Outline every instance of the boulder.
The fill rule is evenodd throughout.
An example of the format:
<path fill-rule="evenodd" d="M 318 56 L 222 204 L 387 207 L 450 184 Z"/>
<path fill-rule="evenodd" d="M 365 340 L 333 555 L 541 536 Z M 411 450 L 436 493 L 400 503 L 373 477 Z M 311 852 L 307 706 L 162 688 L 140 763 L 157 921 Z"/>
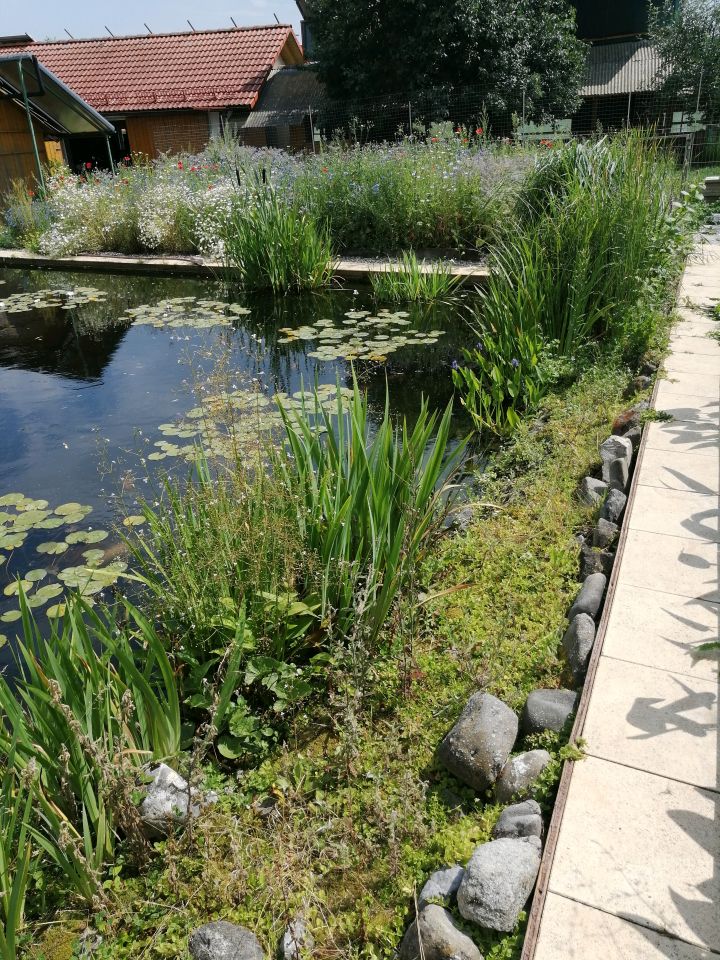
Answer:
<path fill-rule="evenodd" d="M 625 437 L 630 440 L 634 451 L 637 452 L 640 445 L 642 434 L 642 429 L 639 425 L 632 428 L 625 433 Z"/>
<path fill-rule="evenodd" d="M 216 921 L 204 925 L 192 932 L 188 941 L 188 948 L 192 960 L 264 960 L 265 954 L 259 942 L 253 933 L 244 927 L 224 921 Z"/>
<path fill-rule="evenodd" d="M 531 836 L 542 837 L 543 831 L 543 823 L 540 805 L 534 800 L 530 799 L 519 803 L 511 805 L 503 810 L 493 829 L 492 834 L 493 839 L 508 838 L 517 838 Z"/>
<path fill-rule="evenodd" d="M 494 696 L 480 692 L 471 697 L 457 722 L 438 747 L 438 757 L 445 767 L 460 780 L 475 790 L 483 791 L 493 784 L 506 762 L 516 739 L 518 727 L 518 718 L 510 708 Z"/>
<path fill-rule="evenodd" d="M 601 573 L 608 577 L 610 574 L 614 560 L 614 554 L 606 549 L 602 550 L 594 547 L 588 544 L 583 544 L 581 548 L 581 566 L 580 575 L 583 580 L 596 573 Z"/>
<path fill-rule="evenodd" d="M 641 401 L 617 416 L 612 425 L 612 434 L 620 436 L 628 436 L 630 431 L 641 428 L 641 414 L 649 408 L 647 401 Z"/>
<path fill-rule="evenodd" d="M 627 460 L 628 471 L 632 458 L 633 452 L 631 443 L 626 437 L 612 435 L 603 442 L 600 447 L 600 454 L 602 462 L 602 480 L 609 484 L 611 479 L 610 470 L 610 466 L 616 459 L 623 459 Z"/>
<path fill-rule="evenodd" d="M 280 954 L 283 960 L 303 960 L 311 955 L 314 945 L 314 939 L 307 929 L 304 919 L 298 917 L 290 922 L 283 936 L 280 948 Z"/>
<path fill-rule="evenodd" d="M 467 865 L 465 875 L 458 891 L 458 905 L 460 913 L 464 918 L 486 928 L 502 932 L 510 932 L 515 929 L 520 913 L 532 892 L 540 866 L 541 854 L 541 840 L 535 836 L 519 838 L 501 838 L 482 845 L 476 849 Z"/>
<path fill-rule="evenodd" d="M 605 549 L 613 544 L 617 537 L 619 532 L 619 528 L 617 524 L 611 522 L 601 517 L 598 522 L 593 532 L 593 546 L 601 549 Z"/>
<path fill-rule="evenodd" d="M 582 502 L 590 506 L 595 506 L 601 503 L 608 489 L 608 485 L 603 481 L 586 475 L 581 482 L 579 492 L 579 497 Z"/>
<path fill-rule="evenodd" d="M 495 796 L 498 803 L 506 803 L 515 798 L 522 799 L 526 797 L 532 785 L 551 760 L 550 754 L 545 749 L 534 749 L 510 758 L 503 768 L 495 785 Z"/>
<path fill-rule="evenodd" d="M 597 615 L 601 607 L 607 583 L 607 579 L 603 573 L 595 573 L 586 578 L 568 614 L 568 619 L 572 620 L 578 613 L 586 613 L 594 619 Z"/>
<path fill-rule="evenodd" d="M 434 872 L 428 879 L 421 889 L 418 899 L 420 909 L 432 901 L 441 901 L 447 906 L 452 904 L 456 898 L 457 891 L 464 875 L 464 868 L 458 865 L 444 867 Z"/>
<path fill-rule="evenodd" d="M 407 930 L 399 949 L 399 960 L 483 960 L 482 955 L 471 939 L 457 927 L 451 913 L 439 905 L 431 904 L 424 907 L 417 918 Z"/>
<path fill-rule="evenodd" d="M 610 490 L 625 490 L 628 484 L 629 478 L 629 464 L 626 458 L 622 457 L 612 461 L 609 466 L 608 471 L 608 482 Z"/>
<path fill-rule="evenodd" d="M 584 678 L 595 638 L 595 624 L 591 617 L 584 612 L 574 617 L 567 629 L 562 641 L 567 660 L 575 682 L 580 683 Z"/>
<path fill-rule="evenodd" d="M 145 772 L 150 782 L 144 786 L 144 796 L 139 808 L 140 817 L 149 836 L 154 837 L 165 836 L 173 827 L 182 826 L 190 816 L 196 816 L 200 810 L 199 803 L 191 803 L 190 789 L 186 780 L 164 762 Z"/>
<path fill-rule="evenodd" d="M 562 730 L 571 714 L 576 710 L 578 694 L 573 691 L 562 689 L 540 689 L 532 692 L 528 697 L 521 715 L 521 726 L 524 734 L 538 733 L 547 730 L 558 732 Z"/>
<path fill-rule="evenodd" d="M 610 490 L 600 513 L 601 518 L 607 520 L 612 523 L 619 524 L 620 519 L 625 508 L 627 497 L 622 491 L 616 490 Z"/>

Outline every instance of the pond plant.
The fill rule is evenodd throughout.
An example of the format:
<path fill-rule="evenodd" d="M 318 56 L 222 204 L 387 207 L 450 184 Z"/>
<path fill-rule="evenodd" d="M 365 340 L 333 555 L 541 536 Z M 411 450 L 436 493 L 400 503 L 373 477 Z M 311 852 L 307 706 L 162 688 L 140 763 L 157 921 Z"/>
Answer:
<path fill-rule="evenodd" d="M 402 254 L 398 268 L 387 268 L 378 273 L 371 274 L 370 280 L 374 295 L 378 300 L 398 303 L 414 301 L 430 302 L 446 298 L 459 287 L 462 281 L 462 276 L 453 274 L 449 268 L 441 263 L 427 264 L 418 260 L 417 255 L 412 251 L 407 251 Z"/>

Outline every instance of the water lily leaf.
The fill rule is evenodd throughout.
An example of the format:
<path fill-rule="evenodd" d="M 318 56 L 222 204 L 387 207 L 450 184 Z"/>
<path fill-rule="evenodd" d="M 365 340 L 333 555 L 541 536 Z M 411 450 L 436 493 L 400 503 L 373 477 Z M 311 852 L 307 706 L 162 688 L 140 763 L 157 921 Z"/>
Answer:
<path fill-rule="evenodd" d="M 53 619 L 61 617 L 64 615 L 66 607 L 65 603 L 59 603 L 51 606 L 47 608 L 46 614 L 49 618 Z"/>
<path fill-rule="evenodd" d="M 68 548 L 67 542 L 48 541 L 40 544 L 36 547 L 37 552 L 50 555 L 59 555 L 65 552 Z"/>
<path fill-rule="evenodd" d="M 124 526 L 129 527 L 134 527 L 139 526 L 145 523 L 145 517 L 138 515 L 132 515 L 124 518 L 122 522 Z"/>
<path fill-rule="evenodd" d="M 55 508 L 54 513 L 61 516 L 76 513 L 82 510 L 82 504 L 74 502 L 68 502 L 70 503 L 65 503 Z"/>
<path fill-rule="evenodd" d="M 22 580 L 16 580 L 6 585 L 3 591 L 5 596 L 12 596 L 18 594 L 21 587 L 25 593 L 32 589 L 33 583 L 26 579 Z"/>
<path fill-rule="evenodd" d="M 166 453 L 158 451 L 150 453 L 146 459 L 154 461 L 159 461 L 165 459 L 167 455 Z"/>
<path fill-rule="evenodd" d="M 95 548 L 84 551 L 82 554 L 86 561 L 88 566 L 92 566 L 102 561 L 105 554 L 104 550 Z"/>
<path fill-rule="evenodd" d="M 43 499 L 38 499 L 34 500 L 24 500 L 22 508 L 24 510 L 45 510 L 49 504 L 47 500 Z"/>
<path fill-rule="evenodd" d="M 20 493 L 9 493 L 0 497 L 0 506 L 16 505 L 25 501 L 25 496 Z"/>
<path fill-rule="evenodd" d="M 8 638 L 5 634 L 1 633 L 0 634 L 0 648 L 4 646 L 7 642 Z"/>
<path fill-rule="evenodd" d="M 28 571 L 24 574 L 24 579 L 33 583 L 36 583 L 45 578 L 47 574 L 47 570 L 42 568 L 36 568 Z"/>
<path fill-rule="evenodd" d="M 65 518 L 61 517 L 53 517 L 51 516 L 46 519 L 40 521 L 34 526 L 38 529 L 56 529 L 65 524 Z"/>
<path fill-rule="evenodd" d="M 9 623 L 14 622 L 20 619 L 22 615 L 20 609 L 16 610 L 9 610 L 0 615 L 0 621 L 5 623 Z"/>
<path fill-rule="evenodd" d="M 18 532 L 8 532 L 0 535 L 0 548 L 5 549 L 15 549 L 21 546 L 25 541 L 27 537 L 27 533 L 22 531 Z"/>

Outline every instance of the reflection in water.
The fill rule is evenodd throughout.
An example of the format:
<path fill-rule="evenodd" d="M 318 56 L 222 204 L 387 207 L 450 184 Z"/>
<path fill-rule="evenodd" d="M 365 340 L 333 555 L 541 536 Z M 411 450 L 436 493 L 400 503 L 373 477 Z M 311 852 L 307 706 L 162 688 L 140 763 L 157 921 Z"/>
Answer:
<path fill-rule="evenodd" d="M 52 506 L 76 501 L 91 510 L 77 529 L 111 529 L 136 496 L 153 495 L 153 470 L 177 463 L 180 470 L 188 470 L 183 461 L 154 456 L 164 439 L 160 426 L 179 422 L 203 396 L 217 391 L 220 384 L 232 392 L 245 389 L 291 395 L 315 385 L 352 384 L 352 365 L 340 356 L 316 355 L 323 328 L 318 328 L 318 340 L 289 338 L 281 329 L 303 327 L 345 328 L 379 311 L 369 292 L 335 291 L 283 298 L 247 294 L 212 280 L 36 271 L 0 270 L 0 463 L 0 495 L 17 492 L 29 501 L 40 497 Z M 355 371 L 370 395 L 371 409 L 381 416 L 389 384 L 392 411 L 414 421 L 423 394 L 434 408 L 444 407 L 453 393 L 449 367 L 469 338 L 462 310 L 446 306 L 410 307 L 402 330 L 414 334 L 383 362 L 356 360 Z M 38 546 L 49 540 L 47 531 L 30 529 L 20 546 L 0 550 L 0 588 L 34 568 L 84 564 L 80 543 L 56 558 L 38 553 Z M 178 313 L 212 309 L 226 318 L 222 325 L 155 326 L 132 319 L 159 315 L 139 308 L 165 301 L 177 303 L 186 298 Z M 0 615 L 16 604 L 16 598 L 0 595 Z M 467 432 L 468 424 L 459 414 L 454 425 L 458 437 Z M 365 334 L 360 326 L 352 334 L 359 341 Z"/>

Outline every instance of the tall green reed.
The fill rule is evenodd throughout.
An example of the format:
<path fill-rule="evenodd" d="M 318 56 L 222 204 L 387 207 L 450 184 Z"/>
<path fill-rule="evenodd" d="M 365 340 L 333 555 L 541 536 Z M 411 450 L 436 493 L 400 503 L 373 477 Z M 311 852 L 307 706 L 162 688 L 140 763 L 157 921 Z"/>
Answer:
<path fill-rule="evenodd" d="M 33 796 L 27 785 L 26 778 L 19 777 L 15 766 L 16 746 L 11 742 L 7 755 L 2 762 L 2 775 L 0 779 L 0 956 L 5 960 L 15 960 L 19 955 L 19 937 L 23 928 L 27 889 L 32 873 L 32 865 L 38 854 L 33 847 L 31 824 L 33 812 Z"/>
<path fill-rule="evenodd" d="M 437 261 L 429 264 L 419 261 L 415 253 L 406 251 L 402 254 L 398 268 L 387 267 L 380 272 L 369 275 L 375 299 L 388 302 L 436 301 L 449 296 L 462 283 L 462 277 L 453 274 L 447 266 Z"/>

